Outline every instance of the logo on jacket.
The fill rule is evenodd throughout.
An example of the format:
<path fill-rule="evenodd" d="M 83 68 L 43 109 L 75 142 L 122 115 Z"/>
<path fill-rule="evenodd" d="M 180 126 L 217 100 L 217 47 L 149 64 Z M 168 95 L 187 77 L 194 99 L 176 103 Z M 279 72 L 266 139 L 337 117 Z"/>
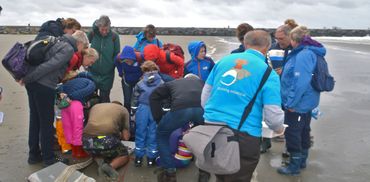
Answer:
<path fill-rule="evenodd" d="M 236 65 L 228 71 L 223 74 L 221 79 L 220 82 L 224 85 L 229 86 L 233 84 L 238 80 L 240 80 L 251 75 L 249 71 L 242 69 L 243 65 L 245 65 L 249 63 L 245 60 L 244 60 L 239 59 L 235 61 Z"/>

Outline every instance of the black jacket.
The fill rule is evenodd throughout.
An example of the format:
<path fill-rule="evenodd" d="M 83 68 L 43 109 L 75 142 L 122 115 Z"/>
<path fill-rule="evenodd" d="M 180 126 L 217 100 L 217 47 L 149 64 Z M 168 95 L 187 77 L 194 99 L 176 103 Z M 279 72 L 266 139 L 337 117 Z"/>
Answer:
<path fill-rule="evenodd" d="M 150 97 L 150 106 L 154 121 L 160 121 L 164 113 L 162 109 L 162 100 L 170 98 L 170 106 L 171 111 L 174 111 L 187 108 L 194 107 L 201 107 L 201 94 L 204 84 L 202 80 L 194 78 L 183 78 L 164 83 L 153 91 Z"/>

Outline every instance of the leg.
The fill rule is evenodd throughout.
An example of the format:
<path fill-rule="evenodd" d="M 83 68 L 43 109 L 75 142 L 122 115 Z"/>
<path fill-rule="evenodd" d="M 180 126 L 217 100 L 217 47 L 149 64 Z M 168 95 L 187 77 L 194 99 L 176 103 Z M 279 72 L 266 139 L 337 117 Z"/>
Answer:
<path fill-rule="evenodd" d="M 278 173 L 285 175 L 298 175 L 300 172 L 300 167 L 302 155 L 302 146 L 301 144 L 302 140 L 301 136 L 305 123 L 304 118 L 304 114 L 301 114 L 293 112 L 286 111 L 285 114 L 285 123 L 289 125 L 285 132 L 285 136 L 287 149 L 290 154 L 290 161 L 288 166 L 286 167 L 282 167 L 278 168 Z"/>
<path fill-rule="evenodd" d="M 311 117 L 311 112 L 304 114 L 302 122 L 306 122 L 305 123 L 302 133 L 301 137 L 302 139 L 302 158 L 300 166 L 301 169 L 306 168 L 306 162 L 308 157 L 309 151 L 310 146 L 311 148 L 311 138 L 310 134 L 311 128 L 310 129 Z"/>
<path fill-rule="evenodd" d="M 153 118 L 151 113 L 150 108 L 151 107 L 147 106 L 147 110 L 149 115 L 148 129 L 147 136 L 147 156 L 148 158 L 154 160 L 158 156 L 158 152 L 156 139 L 156 135 L 157 125 Z"/>
<path fill-rule="evenodd" d="M 64 132 L 65 139 L 68 144 L 72 144 L 72 139 L 73 131 L 72 133 L 73 123 L 73 119 L 71 117 L 71 104 L 70 106 L 61 110 L 62 120 L 62 124 Z"/>
<path fill-rule="evenodd" d="M 129 157 L 127 156 L 120 156 L 115 158 L 111 161 L 110 166 L 112 166 L 112 168 L 117 169 L 127 164 L 129 160 Z"/>
<path fill-rule="evenodd" d="M 100 88 L 99 92 L 100 100 L 101 103 L 109 103 L 110 101 L 110 90 L 101 90 Z"/>
<path fill-rule="evenodd" d="M 45 163 L 50 163 L 47 161 L 53 160 L 54 162 L 54 154 L 52 149 L 53 143 L 54 134 L 53 130 L 54 112 L 55 90 L 44 86 L 39 84 L 38 83 L 37 89 L 38 89 L 36 93 L 35 94 L 37 100 L 36 103 L 36 108 L 37 106 L 39 112 L 38 113 L 40 120 L 40 129 L 41 133 L 40 137 L 41 143 L 41 147 L 43 159 Z"/>
<path fill-rule="evenodd" d="M 38 162 L 41 162 L 41 153 L 39 143 L 40 124 L 40 120 L 38 114 L 38 109 L 36 105 L 36 101 L 35 94 L 33 93 L 37 92 L 37 89 L 33 88 L 35 87 L 34 83 L 33 83 L 26 86 L 28 97 L 30 114 L 29 117 L 30 121 L 29 130 L 29 136 L 28 140 L 29 150 L 29 154 L 28 163 L 30 164 L 34 164 Z"/>
<path fill-rule="evenodd" d="M 133 85 L 132 85 L 125 83 L 124 79 L 122 79 L 121 82 L 122 87 L 124 96 L 124 107 L 128 110 L 129 114 L 131 110 L 131 101 L 133 89 Z"/>
<path fill-rule="evenodd" d="M 142 158 L 145 154 L 146 148 L 146 143 L 147 129 L 149 117 L 149 114 L 147 113 L 147 109 L 145 109 L 145 106 L 140 104 L 138 108 L 137 107 L 136 118 L 136 123 L 135 142 L 135 154 L 136 158 L 135 163 L 138 167 L 142 165 Z"/>

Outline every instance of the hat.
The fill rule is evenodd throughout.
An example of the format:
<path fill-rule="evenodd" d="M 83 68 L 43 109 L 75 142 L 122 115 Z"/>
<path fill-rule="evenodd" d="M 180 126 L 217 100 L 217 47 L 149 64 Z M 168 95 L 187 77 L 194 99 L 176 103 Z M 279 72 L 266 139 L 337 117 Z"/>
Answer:
<path fill-rule="evenodd" d="M 134 50 L 133 47 L 129 46 L 125 46 L 122 50 L 121 55 L 120 53 L 120 58 L 121 60 L 128 59 L 135 61 L 136 61 L 136 55 Z"/>

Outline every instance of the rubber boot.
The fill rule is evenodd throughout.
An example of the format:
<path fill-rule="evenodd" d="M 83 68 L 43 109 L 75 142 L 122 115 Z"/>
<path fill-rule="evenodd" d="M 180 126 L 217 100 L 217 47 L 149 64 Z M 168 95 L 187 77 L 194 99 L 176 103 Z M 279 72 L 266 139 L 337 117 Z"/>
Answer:
<path fill-rule="evenodd" d="M 84 158 L 89 156 L 89 154 L 84 151 L 82 146 L 78 146 L 72 145 L 72 157 L 79 158 Z"/>
<path fill-rule="evenodd" d="M 301 170 L 302 169 L 306 168 L 307 164 L 307 161 L 306 163 L 308 156 L 308 152 L 309 154 L 308 149 L 303 149 L 302 152 L 302 158 L 300 166 Z"/>
<path fill-rule="evenodd" d="M 290 161 L 288 166 L 284 167 L 277 168 L 279 169 L 276 171 L 280 174 L 293 176 L 301 174 L 300 173 L 300 167 L 302 159 L 302 154 L 300 153 L 291 152 L 290 155 Z"/>

